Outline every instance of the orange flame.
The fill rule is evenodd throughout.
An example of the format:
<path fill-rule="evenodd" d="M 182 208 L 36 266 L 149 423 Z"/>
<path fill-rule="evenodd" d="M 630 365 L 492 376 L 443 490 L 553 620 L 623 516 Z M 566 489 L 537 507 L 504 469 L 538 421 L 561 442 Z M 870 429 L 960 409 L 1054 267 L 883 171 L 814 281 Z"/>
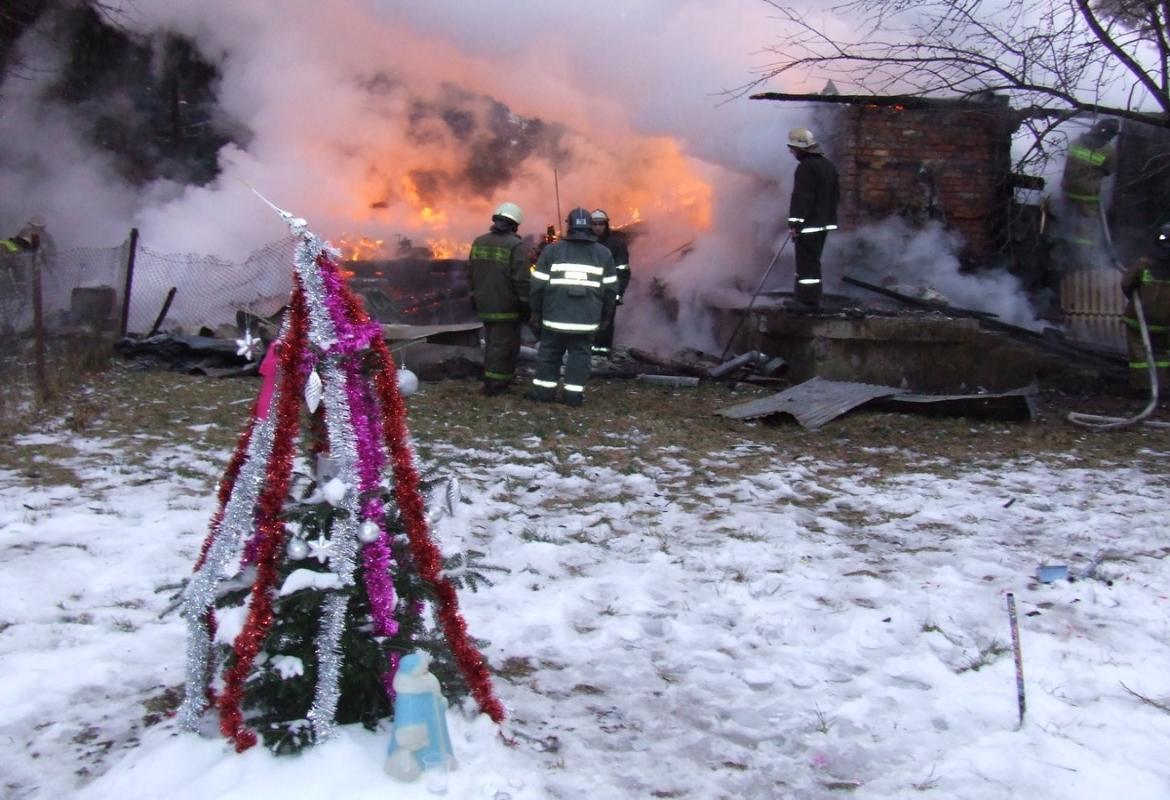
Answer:
<path fill-rule="evenodd" d="M 335 245 L 341 251 L 343 260 L 351 261 L 364 260 L 379 260 L 387 257 L 384 248 L 384 240 L 371 238 L 366 236 L 352 237 L 344 232 Z"/>
<path fill-rule="evenodd" d="M 402 153 L 392 146 L 383 149 L 374 160 L 379 166 L 365 170 L 346 196 L 356 201 L 348 216 L 352 223 L 384 237 L 344 234 L 339 245 L 346 260 L 392 260 L 402 258 L 467 258 L 472 238 L 480 233 L 494 204 L 506 197 L 525 205 L 536 204 L 531 186 L 521 181 L 512 189 L 498 191 L 490 200 L 460 189 L 450 178 L 460 174 L 455 152 L 442 148 L 428 150 L 426 166 L 413 162 L 412 153 Z M 619 210 L 610 223 L 615 229 L 670 217 L 672 232 L 682 227 L 697 231 L 710 228 L 714 188 L 695 161 L 686 155 L 680 143 L 671 137 L 638 138 L 616 159 L 612 150 L 591 152 L 596 169 L 573 174 L 579 185 L 577 196 L 592 206 Z M 538 235 L 537 231 L 525 227 L 520 233 Z M 427 177 L 437 173 L 446 177 L 432 180 Z"/>
<path fill-rule="evenodd" d="M 432 239 L 427 241 L 427 246 L 430 250 L 433 258 L 438 259 L 452 259 L 467 258 L 470 252 L 470 243 L 463 243 L 443 238 L 445 239 Z"/>

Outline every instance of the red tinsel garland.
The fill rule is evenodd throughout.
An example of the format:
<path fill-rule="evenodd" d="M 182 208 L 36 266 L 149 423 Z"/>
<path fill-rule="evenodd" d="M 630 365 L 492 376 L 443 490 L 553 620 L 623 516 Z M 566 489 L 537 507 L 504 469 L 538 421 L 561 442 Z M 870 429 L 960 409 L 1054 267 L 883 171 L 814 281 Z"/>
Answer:
<path fill-rule="evenodd" d="M 421 577 L 432 587 L 437 598 L 436 615 L 459 668 L 479 706 L 494 722 L 499 723 L 506 717 L 504 706 L 492 691 L 491 680 L 484 658 L 468 637 L 466 623 L 459 610 L 457 593 L 453 585 L 441 575 L 442 554 L 429 536 L 424 501 L 419 488 L 419 478 L 409 444 L 409 434 L 405 423 L 406 408 L 398 386 L 396 364 L 382 337 L 377 335 L 370 344 L 378 362 L 374 371 L 374 381 L 379 396 L 383 435 L 392 455 L 395 483 L 394 490 L 400 516 L 404 523 L 413 559 Z M 347 287 L 342 292 L 348 311 L 354 321 L 363 322 L 368 318 L 360 301 Z"/>
<path fill-rule="evenodd" d="M 266 467 L 265 484 L 257 502 L 256 514 L 258 538 L 256 559 L 257 575 L 253 583 L 246 622 L 233 644 L 235 660 L 224 675 L 224 688 L 219 698 L 220 730 L 226 736 L 234 741 L 238 753 L 257 743 L 257 734 L 243 724 L 242 703 L 244 683 L 266 638 L 274 617 L 272 603 L 275 584 L 278 578 L 278 563 L 284 539 L 284 525 L 280 517 L 289 486 L 299 430 L 299 416 L 302 379 L 298 367 L 307 342 L 308 317 L 304 292 L 298 277 L 291 302 L 288 328 L 280 343 L 279 359 L 281 376 L 272 451 Z"/>
<path fill-rule="evenodd" d="M 400 516 L 404 523 L 413 559 L 421 577 L 432 587 L 437 599 L 436 615 L 459 668 L 481 710 L 498 724 L 506 717 L 503 703 L 493 694 L 490 674 L 482 655 L 469 639 L 466 622 L 460 613 L 456 588 L 441 575 L 442 554 L 429 536 L 424 500 L 419 489 L 419 478 L 409 444 L 409 434 L 406 424 L 406 407 L 398 386 L 396 364 L 381 335 L 376 335 L 369 345 L 377 361 L 374 370 L 374 381 L 379 399 L 383 435 L 391 452 L 395 482 L 394 490 Z M 341 295 L 349 320 L 364 325 L 370 320 L 360 297 L 343 284 Z"/>

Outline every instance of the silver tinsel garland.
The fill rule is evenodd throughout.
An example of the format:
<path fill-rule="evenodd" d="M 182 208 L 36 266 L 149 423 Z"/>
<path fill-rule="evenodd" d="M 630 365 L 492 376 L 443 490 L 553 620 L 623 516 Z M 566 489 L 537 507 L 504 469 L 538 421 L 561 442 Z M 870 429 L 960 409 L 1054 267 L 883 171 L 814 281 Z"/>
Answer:
<path fill-rule="evenodd" d="M 328 307 L 324 300 L 325 290 L 322 277 L 315 262 L 325 249 L 323 243 L 313 235 L 306 233 L 295 251 L 294 262 L 296 271 L 300 278 L 306 295 L 309 321 L 309 341 L 320 352 L 325 352 L 336 343 L 336 336 Z"/>
<path fill-rule="evenodd" d="M 315 741 L 324 741 L 336 734 L 335 718 L 343 659 L 340 644 L 344 630 L 347 596 L 341 591 L 331 592 L 323 603 L 321 625 L 315 643 L 318 665 L 318 677 L 312 706 L 308 714 Z M 357 441 L 346 389 L 346 375 L 342 359 L 357 356 L 333 353 L 326 355 L 320 369 L 324 392 L 323 402 L 330 457 L 335 461 L 339 475 L 355 479 L 358 473 Z M 335 328 L 328 312 L 323 281 L 316 264 L 316 253 L 311 253 L 312 242 L 307 241 L 297 250 L 296 265 L 304 286 L 310 315 L 310 342 L 325 353 L 337 340 Z M 361 522 L 358 493 L 355 486 L 349 486 L 339 508 L 346 513 L 336 522 L 330 537 L 330 569 L 338 575 L 341 590 L 354 584 L 358 550 L 357 532 Z"/>
<path fill-rule="evenodd" d="M 219 530 L 209 548 L 204 562 L 190 579 L 183 593 L 182 615 L 188 626 L 185 697 L 178 713 L 180 726 L 187 730 L 197 730 L 200 718 L 207 705 L 206 684 L 212 644 L 206 616 L 215 603 L 217 585 L 229 572 L 229 568 L 237 567 L 247 538 L 253 533 L 255 507 L 267 477 L 266 469 L 273 445 L 276 414 L 271 414 L 255 425 L 246 450 L 245 458 L 225 507 Z"/>
<path fill-rule="evenodd" d="M 207 705 L 206 684 L 213 645 L 206 619 L 215 602 L 218 583 L 238 566 L 246 539 L 253 533 L 256 503 L 268 477 L 267 469 L 273 446 L 276 415 L 272 414 L 255 425 L 241 469 L 225 507 L 222 521 L 205 559 L 184 590 L 182 614 L 188 626 L 185 698 L 178 712 L 180 725 L 187 730 L 196 730 Z M 336 461 L 339 475 L 356 477 L 358 464 L 357 442 L 346 390 L 346 374 L 341 359 L 356 356 L 329 352 L 337 343 L 336 331 L 329 313 L 324 282 L 316 261 L 325 249 L 323 242 L 304 228 L 305 222 L 280 213 L 302 238 L 293 260 L 306 295 L 309 326 L 308 337 L 314 351 L 325 354 L 322 373 L 326 425 L 331 457 Z M 323 603 L 320 628 L 315 643 L 318 660 L 318 676 L 313 705 L 308 715 L 316 741 L 324 741 L 336 734 L 335 718 L 343 659 L 340 646 L 349 596 L 341 591 L 329 592 Z M 350 485 L 339 507 L 345 512 L 334 527 L 329 540 L 329 560 L 342 588 L 353 586 L 359 547 L 357 534 L 361 523 L 358 491 Z"/>

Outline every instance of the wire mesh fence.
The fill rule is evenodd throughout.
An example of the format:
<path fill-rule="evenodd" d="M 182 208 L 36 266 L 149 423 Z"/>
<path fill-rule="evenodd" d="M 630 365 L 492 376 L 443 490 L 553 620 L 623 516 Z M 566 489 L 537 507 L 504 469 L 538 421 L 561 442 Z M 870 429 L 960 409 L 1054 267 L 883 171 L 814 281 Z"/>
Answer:
<path fill-rule="evenodd" d="M 288 299 L 293 280 L 293 257 L 296 241 L 295 237 L 288 237 L 255 251 L 242 263 L 234 263 L 212 256 L 197 254 L 178 255 L 159 252 L 145 245 L 139 247 L 134 265 L 127 319 L 127 332 L 148 333 L 156 326 L 161 330 L 195 332 L 203 328 L 214 330 L 221 325 L 234 326 L 239 310 L 267 317 L 278 311 Z M 164 305 L 173 288 L 173 300 L 162 315 Z"/>
<path fill-rule="evenodd" d="M 240 309 L 270 316 L 286 302 L 292 282 L 292 257 L 295 241 L 291 236 L 258 249 L 242 264 L 200 254 L 168 254 L 138 244 L 133 233 L 124 243 L 111 247 L 56 248 L 49 234 L 42 237 L 39 249 L 14 253 L 0 252 L 0 331 L 11 345 L 0 354 L 0 411 L 10 415 L 27 412 L 62 394 L 83 373 L 108 366 L 115 339 L 124 333 L 142 335 L 157 329 L 191 334 L 205 328 L 233 326 Z"/>
<path fill-rule="evenodd" d="M 205 254 L 177 254 L 158 251 L 133 233 L 119 246 L 57 249 L 48 233 L 43 236 L 38 250 L 10 254 L 0 250 L 0 331 L 16 344 L 0 357 L 0 409 L 11 410 L 62 390 L 72 376 L 79 374 L 78 359 L 91 363 L 108 362 L 115 339 L 123 335 L 139 337 L 158 332 L 182 335 L 209 334 L 223 337 L 237 334 L 241 313 L 271 319 L 287 302 L 293 283 L 293 257 L 297 240 L 291 235 L 256 250 L 241 264 Z M 464 263 L 458 260 L 410 258 L 382 261 L 346 262 L 354 288 L 365 296 L 367 309 L 382 322 L 420 324 L 473 320 Z"/>

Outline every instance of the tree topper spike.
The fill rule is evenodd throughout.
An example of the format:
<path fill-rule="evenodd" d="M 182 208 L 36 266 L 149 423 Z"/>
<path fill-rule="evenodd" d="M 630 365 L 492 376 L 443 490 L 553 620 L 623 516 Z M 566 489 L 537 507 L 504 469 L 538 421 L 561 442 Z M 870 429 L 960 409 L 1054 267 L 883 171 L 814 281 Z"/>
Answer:
<path fill-rule="evenodd" d="M 265 203 L 274 210 L 289 227 L 293 234 L 297 236 L 307 236 L 312 234 L 308 231 L 308 222 L 303 218 L 294 217 L 291 213 L 280 208 L 273 203 L 252 186 L 248 185 L 248 188 Z"/>

